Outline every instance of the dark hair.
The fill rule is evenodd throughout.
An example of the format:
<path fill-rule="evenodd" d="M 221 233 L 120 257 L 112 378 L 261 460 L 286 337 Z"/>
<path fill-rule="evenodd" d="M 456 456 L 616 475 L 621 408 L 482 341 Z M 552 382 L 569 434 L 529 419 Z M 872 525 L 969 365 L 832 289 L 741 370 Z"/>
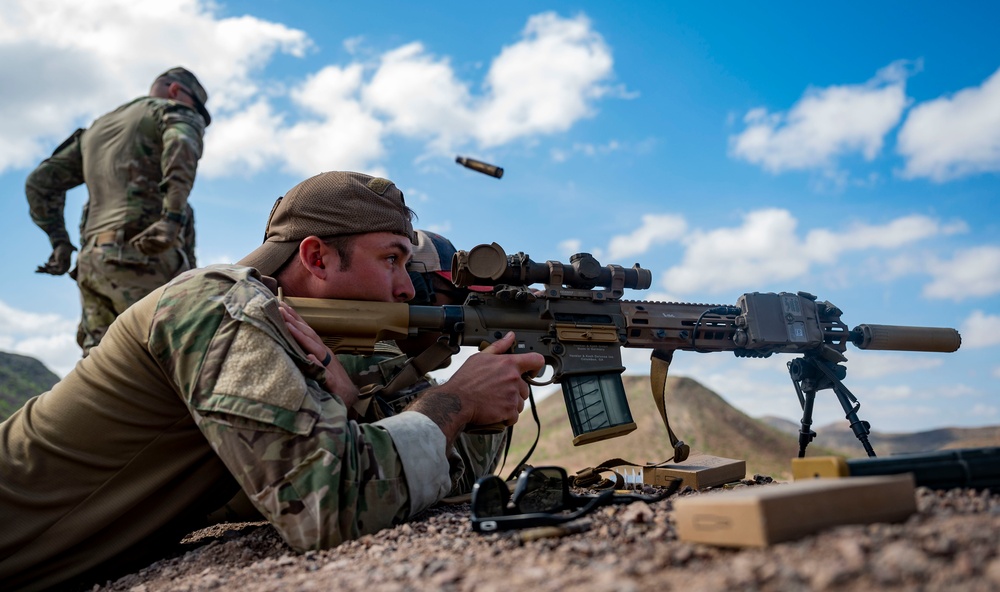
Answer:
<path fill-rule="evenodd" d="M 351 265 L 356 235 L 343 235 L 324 239 L 325 244 L 336 251 L 340 260 L 340 266 L 339 271 L 347 271 Z"/>
<path fill-rule="evenodd" d="M 340 235 L 342 236 L 329 237 L 321 240 L 331 249 L 335 250 L 340 260 L 339 271 L 346 271 L 350 268 L 353 254 L 355 239 L 358 235 Z M 292 263 L 298 256 L 299 251 L 297 250 L 274 272 L 273 277 L 278 278 L 290 267 Z"/>

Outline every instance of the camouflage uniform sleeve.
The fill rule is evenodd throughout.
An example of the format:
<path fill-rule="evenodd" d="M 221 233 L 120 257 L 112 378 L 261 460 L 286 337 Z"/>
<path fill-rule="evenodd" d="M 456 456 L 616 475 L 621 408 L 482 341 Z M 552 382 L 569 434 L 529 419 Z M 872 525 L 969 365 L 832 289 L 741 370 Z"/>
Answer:
<path fill-rule="evenodd" d="M 181 237 L 183 245 L 183 251 L 188 260 L 188 268 L 192 269 L 198 267 L 195 250 L 196 246 L 196 229 L 195 225 L 194 210 L 188 202 L 185 209 L 185 221 L 181 231 Z"/>
<path fill-rule="evenodd" d="M 74 188 L 84 182 L 80 138 L 85 130 L 79 129 L 65 141 L 27 177 L 25 190 L 32 221 L 47 234 L 53 248 L 62 243 L 71 243 L 65 224 L 64 213 L 67 190 Z"/>
<path fill-rule="evenodd" d="M 182 276 L 163 292 L 150 332 L 150 349 L 173 381 L 205 437 L 258 509 L 279 531 L 285 540 L 297 550 L 326 548 L 399 523 L 446 495 L 450 483 L 443 432 L 428 418 L 418 413 L 401 414 L 394 422 L 360 425 L 347 419 L 347 410 L 339 398 L 324 391 L 317 381 L 323 370 L 310 362 L 284 327 L 274 297 L 258 282 L 247 277 L 230 284 L 212 277 L 220 268 L 210 267 L 206 271 Z"/>
<path fill-rule="evenodd" d="M 475 482 L 481 477 L 495 472 L 505 450 L 507 431 L 496 434 L 480 434 L 460 433 L 448 454 L 452 484 L 448 497 L 470 493 Z M 360 388 L 375 385 L 384 386 L 397 374 L 407 358 L 393 342 L 379 342 L 373 355 L 355 355 L 341 354 L 337 356 L 352 380 Z M 428 375 L 415 383 L 392 393 L 379 393 L 368 407 L 368 413 L 359 421 L 371 421 L 375 418 L 393 417 L 401 413 L 426 389 L 436 385 L 437 381 Z"/>
<path fill-rule="evenodd" d="M 171 102 L 165 106 L 162 118 L 162 129 L 163 147 L 161 159 L 162 180 L 160 188 L 163 195 L 163 210 L 168 212 L 183 213 L 196 176 L 197 164 L 203 152 L 204 123 L 198 114 L 188 107 Z"/>

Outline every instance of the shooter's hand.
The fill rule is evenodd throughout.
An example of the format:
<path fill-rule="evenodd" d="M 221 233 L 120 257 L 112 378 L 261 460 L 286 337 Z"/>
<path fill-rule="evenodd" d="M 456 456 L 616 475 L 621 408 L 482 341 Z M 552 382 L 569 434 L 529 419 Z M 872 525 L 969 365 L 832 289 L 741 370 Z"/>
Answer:
<path fill-rule="evenodd" d="M 303 349 L 307 352 L 309 360 L 325 369 L 326 388 L 332 393 L 340 397 L 346 406 L 350 408 L 359 401 L 360 392 L 336 357 L 319 336 L 301 317 L 292 307 L 283 302 L 279 302 L 279 307 L 286 325 L 292 335 Z"/>
<path fill-rule="evenodd" d="M 510 332 L 502 338 L 468 359 L 448 381 L 441 385 L 426 390 L 408 409 L 426 414 L 441 427 L 450 443 L 466 425 L 514 424 L 523 408 L 531 387 L 523 380 L 522 375 L 535 376 L 544 366 L 544 358 L 539 353 L 507 354 L 515 342 L 515 334 Z"/>

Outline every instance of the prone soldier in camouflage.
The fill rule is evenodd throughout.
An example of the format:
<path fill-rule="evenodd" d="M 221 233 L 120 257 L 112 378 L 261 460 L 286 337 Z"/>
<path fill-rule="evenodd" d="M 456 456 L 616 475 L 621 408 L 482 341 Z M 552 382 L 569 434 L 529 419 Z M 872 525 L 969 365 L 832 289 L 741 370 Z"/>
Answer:
<path fill-rule="evenodd" d="M 407 265 L 408 274 L 414 287 L 414 295 L 407 303 L 417 305 L 429 305 L 462 304 L 470 291 L 491 291 L 491 287 L 472 286 L 467 288 L 460 288 L 451 283 L 451 262 L 456 249 L 448 239 L 436 233 L 419 229 L 414 232 L 416 238 L 412 257 Z M 503 453 L 508 431 L 495 434 L 475 434 L 464 432 L 458 436 L 452 449 L 448 452 L 453 484 L 447 497 L 468 495 L 478 478 L 494 472 Z M 337 357 L 353 383 L 361 389 L 373 386 L 386 386 L 410 358 L 394 341 L 380 341 L 374 345 L 375 354 L 369 355 L 338 354 Z M 438 383 L 433 377 L 425 375 L 414 383 L 393 392 L 380 391 L 361 406 L 359 421 L 373 422 L 404 412 L 419 394 Z M 209 517 L 210 522 L 239 522 L 264 520 L 241 491 L 221 509 Z M 409 344 L 408 351 L 418 353 L 435 339 L 432 334 L 429 339 L 423 339 L 418 343 Z"/>
<path fill-rule="evenodd" d="M 147 97 L 140 97 L 97 119 L 90 128 L 77 130 L 27 177 L 26 193 L 32 219 L 48 236 L 54 252 L 36 272 L 61 275 L 70 270 L 73 247 L 66 229 L 64 215 L 66 191 L 85 182 L 89 195 L 80 226 L 81 246 L 73 276 L 80 290 L 82 314 L 77 339 L 85 357 L 102 338 L 115 317 L 154 289 L 186 270 L 195 267 L 193 213 L 187 201 L 195 180 L 197 163 L 203 153 L 203 134 L 211 119 L 205 105 L 207 93 L 192 72 L 177 66 L 156 77 Z"/>
<path fill-rule="evenodd" d="M 0 532 L 0 590 L 41 590 L 71 581 L 83 587 L 148 565 L 241 491 L 295 550 L 323 549 L 404 521 L 446 496 L 455 480 L 447 454 L 466 425 L 515 423 L 529 393 L 522 375 L 540 372 L 544 361 L 539 354 L 506 354 L 515 341 L 513 333 L 469 358 L 445 384 L 426 389 L 402 412 L 372 423 L 358 423 L 352 411 L 361 393 L 329 350 L 290 307 L 278 300 L 277 291 L 292 296 L 405 302 L 415 290 L 404 267 L 412 251 L 411 212 L 392 181 L 357 173 L 329 172 L 305 180 L 276 202 L 268 221 L 264 244 L 237 264 L 193 269 L 154 291 L 116 318 L 103 341 L 50 391 L 32 399 L 0 426 L 0 514 L 6 520 Z"/>

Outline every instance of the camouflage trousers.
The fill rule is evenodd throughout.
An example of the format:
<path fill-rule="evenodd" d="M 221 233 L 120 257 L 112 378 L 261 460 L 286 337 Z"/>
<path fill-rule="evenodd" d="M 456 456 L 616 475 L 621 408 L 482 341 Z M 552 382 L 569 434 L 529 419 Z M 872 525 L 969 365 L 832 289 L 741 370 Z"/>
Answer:
<path fill-rule="evenodd" d="M 85 245 L 78 256 L 75 276 L 80 292 L 82 313 L 77 333 L 77 341 L 83 351 L 84 357 L 99 343 L 115 318 L 136 302 L 163 284 L 190 268 L 187 256 L 179 249 L 172 249 L 155 256 L 146 256 L 128 244 L 109 243 L 98 245 Z"/>

